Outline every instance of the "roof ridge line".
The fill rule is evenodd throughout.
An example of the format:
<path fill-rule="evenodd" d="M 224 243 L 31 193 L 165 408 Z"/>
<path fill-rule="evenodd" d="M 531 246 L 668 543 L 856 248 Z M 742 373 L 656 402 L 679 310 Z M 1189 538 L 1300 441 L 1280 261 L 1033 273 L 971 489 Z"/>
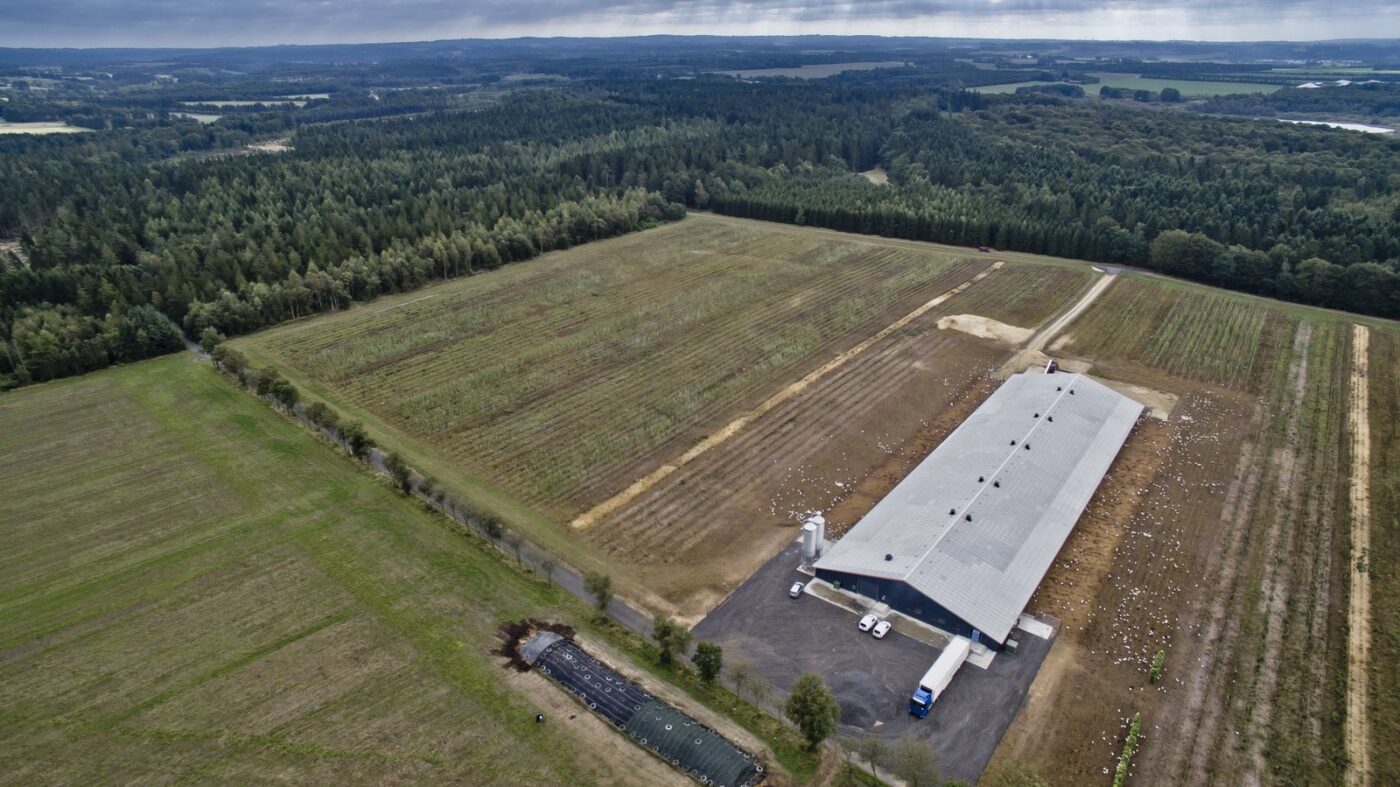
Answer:
<path fill-rule="evenodd" d="M 943 531 L 913 562 L 911 567 L 903 573 L 902 581 L 907 583 L 914 572 L 941 543 L 957 524 L 958 514 L 953 514 L 951 523 Z M 1008 455 L 987 478 L 962 510 L 963 514 L 973 506 L 996 477 L 1016 455 L 1019 445 L 1012 448 Z M 1024 444 L 1031 434 L 1043 423 L 1043 419 L 1039 418 L 1024 435 L 1020 444 Z M 1052 409 L 1067 395 L 1069 386 L 1065 386 L 1066 390 L 1062 390 L 1046 411 Z M 1070 383 L 1083 378 L 1083 373 L 1075 373 Z"/>

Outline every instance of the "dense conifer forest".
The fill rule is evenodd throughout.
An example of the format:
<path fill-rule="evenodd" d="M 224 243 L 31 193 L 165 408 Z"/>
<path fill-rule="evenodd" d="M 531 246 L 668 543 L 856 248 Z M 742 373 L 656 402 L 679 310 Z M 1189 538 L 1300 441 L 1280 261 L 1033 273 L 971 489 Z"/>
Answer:
<path fill-rule="evenodd" d="M 821 80 L 742 80 L 716 74 L 664 79 L 591 64 L 568 79 L 484 80 L 470 88 L 428 83 L 415 90 L 370 90 L 357 82 L 307 81 L 317 96 L 304 107 L 250 105 L 227 108 L 218 123 L 199 123 L 178 116 L 179 101 L 209 100 L 209 87 L 127 88 L 75 114 L 100 120 L 96 134 L 0 137 L 0 375 L 6 386 L 56 378 L 179 348 L 181 335 L 208 341 L 602 238 L 679 219 L 687 208 L 881 235 L 1033 252 L 1150 268 L 1197 282 L 1391 318 L 1400 310 L 1400 139 L 1053 95 L 983 95 L 964 90 L 970 66 L 954 64 L 932 76 L 915 65 Z M 290 88 L 243 79 L 236 95 L 270 101 Z M 38 118 L 51 98 L 11 107 Z M 858 173 L 880 165 L 889 183 L 877 185 Z M 259 152 L 249 144 L 271 139 L 277 152 Z"/>

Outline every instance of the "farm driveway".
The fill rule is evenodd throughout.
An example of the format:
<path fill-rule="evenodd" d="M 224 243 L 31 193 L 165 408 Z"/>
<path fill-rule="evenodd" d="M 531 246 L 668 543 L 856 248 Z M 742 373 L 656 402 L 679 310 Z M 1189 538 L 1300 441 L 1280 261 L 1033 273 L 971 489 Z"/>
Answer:
<path fill-rule="evenodd" d="M 892 742 L 907 735 L 925 738 L 933 745 L 943 776 L 975 783 L 1022 704 L 1028 690 L 1052 642 L 1029 636 L 1021 637 L 1021 652 L 1015 656 L 998 656 L 988 670 L 965 665 L 927 720 L 917 720 L 907 714 L 907 700 L 915 684 L 937 656 L 939 650 L 894 632 L 882 641 L 856 630 L 857 615 L 807 594 L 794 601 L 785 594 L 791 583 L 810 579 L 795 570 L 799 560 L 799 546 L 795 541 L 769 562 L 694 628 L 695 639 L 720 643 L 729 665 L 740 659 L 752 662 L 755 672 L 784 695 L 803 672 L 818 673 L 832 689 L 841 707 L 842 733 L 878 736 Z"/>
<path fill-rule="evenodd" d="M 998 378 L 1005 378 L 1032 365 L 1043 364 L 1047 358 L 1042 353 L 1047 344 L 1088 308 L 1117 278 L 1114 274 L 1109 273 L 1102 276 L 1089 287 L 1075 304 L 1029 339 L 1025 345 L 1000 368 Z"/>

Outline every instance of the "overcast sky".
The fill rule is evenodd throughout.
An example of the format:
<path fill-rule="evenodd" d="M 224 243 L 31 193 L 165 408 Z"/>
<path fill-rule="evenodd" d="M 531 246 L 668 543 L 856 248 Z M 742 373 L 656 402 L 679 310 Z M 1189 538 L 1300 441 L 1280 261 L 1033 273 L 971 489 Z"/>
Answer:
<path fill-rule="evenodd" d="M 483 37 L 546 36 L 604 36 L 660 33 L 762 35 L 814 33 L 905 35 L 952 37 L 1245 40 L 1400 37 L 1400 11 L 1395 0 L 1063 0 L 734 0 L 295 0 L 0 0 L 0 46 L 194 46 L 401 41 Z"/>

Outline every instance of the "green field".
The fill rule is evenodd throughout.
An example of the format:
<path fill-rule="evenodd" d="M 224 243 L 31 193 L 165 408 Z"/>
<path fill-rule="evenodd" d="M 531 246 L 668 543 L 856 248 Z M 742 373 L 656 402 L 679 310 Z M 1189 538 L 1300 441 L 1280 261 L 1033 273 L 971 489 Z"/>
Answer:
<path fill-rule="evenodd" d="M 1105 72 L 1090 74 L 1100 79 L 1099 83 L 1082 85 L 1087 95 L 1097 95 L 1099 88 L 1104 86 L 1129 90 L 1148 90 L 1155 93 L 1169 87 L 1177 88 L 1184 97 L 1191 98 L 1246 93 L 1269 93 L 1282 89 L 1280 85 L 1257 83 L 1148 78 L 1131 75 Z M 1040 81 L 1019 82 L 975 87 L 969 89 L 982 93 L 1003 94 L 1015 93 L 1017 88 L 1057 83 Z"/>
<path fill-rule="evenodd" d="M 876 61 L 874 62 L 856 62 L 811 64 L 795 67 L 784 67 L 710 72 L 725 74 L 743 79 L 762 78 L 786 78 L 821 79 L 849 71 L 863 71 L 887 68 L 902 68 L 908 64 L 903 61 Z"/>
<path fill-rule="evenodd" d="M 1248 300 L 1223 291 L 1183 287 L 1152 278 L 1130 277 L 1118 282 L 1070 326 L 1058 345 L 1077 355 L 1093 358 L 1096 362 L 1133 361 L 1185 378 L 1242 390 L 1259 391 L 1281 346 L 1293 330 L 1292 321 L 1285 312 L 1263 300 Z"/>
<path fill-rule="evenodd" d="M 274 329 L 234 343 L 257 365 L 271 364 L 397 443 L 429 447 L 415 457 L 450 483 L 463 469 L 556 518 L 567 518 L 624 487 L 658 451 L 681 451 L 737 405 L 791 381 L 844 345 L 854 344 L 933 296 L 961 283 L 990 262 L 940 251 L 898 247 L 694 215 L 676 225 L 606 241 L 334 315 Z"/>
<path fill-rule="evenodd" d="M 0 404 L 0 657 L 0 781 L 17 784 L 167 783 L 615 783 L 629 756 L 648 757 L 612 732 L 602 743 L 579 738 L 560 722 L 547 731 L 533 722 L 533 707 L 490 654 L 500 622 L 529 615 L 576 621 L 589 617 L 576 601 L 455 534 L 249 394 L 183 354 L 8 393 Z"/>
<path fill-rule="evenodd" d="M 1362 66 L 1358 67 L 1298 67 L 1276 68 L 1272 69 L 1273 72 L 1291 74 L 1321 74 L 1344 75 L 1391 74 L 1400 74 L 1400 70 L 1375 68 Z"/>

